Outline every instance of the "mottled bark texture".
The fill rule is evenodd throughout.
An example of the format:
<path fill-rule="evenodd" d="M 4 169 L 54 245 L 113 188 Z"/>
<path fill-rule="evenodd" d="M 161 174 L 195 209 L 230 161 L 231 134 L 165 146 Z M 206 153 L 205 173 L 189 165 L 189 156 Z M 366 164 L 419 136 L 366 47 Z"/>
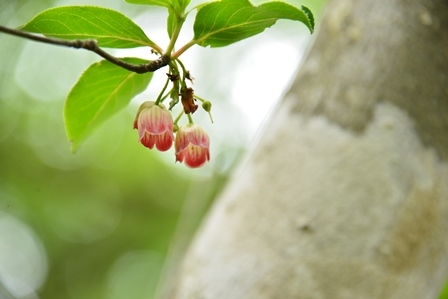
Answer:
<path fill-rule="evenodd" d="M 444 0 L 335 0 L 330 3 L 315 42 L 292 87 L 274 114 L 259 143 L 218 199 L 197 234 L 176 273 L 173 284 L 166 292 L 166 298 L 183 299 L 211 299 L 324 298 L 341 299 L 354 298 L 409 299 L 436 298 L 448 276 L 448 2 Z"/>

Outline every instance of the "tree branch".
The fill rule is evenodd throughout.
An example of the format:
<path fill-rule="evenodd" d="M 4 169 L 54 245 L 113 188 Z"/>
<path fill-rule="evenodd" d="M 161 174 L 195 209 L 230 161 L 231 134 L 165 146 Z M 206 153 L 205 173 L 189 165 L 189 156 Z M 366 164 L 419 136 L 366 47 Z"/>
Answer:
<path fill-rule="evenodd" d="M 139 73 L 140 74 L 149 72 L 153 72 L 169 64 L 170 58 L 166 55 L 162 55 L 159 59 L 147 62 L 149 63 L 139 65 L 126 62 L 106 52 L 99 47 L 97 41 L 93 39 L 79 40 L 66 40 L 35 35 L 24 31 L 10 28 L 0 25 L 0 32 L 6 33 L 12 35 L 39 42 L 55 45 L 75 48 L 78 49 L 85 49 L 93 52 L 97 54 L 112 63 L 133 72 Z"/>

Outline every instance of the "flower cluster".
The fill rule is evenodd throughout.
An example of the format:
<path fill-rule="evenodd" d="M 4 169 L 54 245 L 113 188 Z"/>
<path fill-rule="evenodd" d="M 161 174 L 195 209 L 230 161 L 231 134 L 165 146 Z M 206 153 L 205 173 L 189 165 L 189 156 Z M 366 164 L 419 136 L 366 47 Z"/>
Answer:
<path fill-rule="evenodd" d="M 210 154 L 209 150 L 210 144 L 209 137 L 202 127 L 193 123 L 181 126 L 177 130 L 175 138 L 174 136 L 173 119 L 170 113 L 163 104 L 155 104 L 155 102 L 147 101 L 140 106 L 133 124 L 134 129 L 138 129 L 139 137 L 139 141 L 146 147 L 150 149 L 155 147 L 161 151 L 166 151 L 170 149 L 174 140 L 176 161 L 183 162 L 189 167 L 196 168 L 203 166 L 206 162 L 210 160 Z"/>

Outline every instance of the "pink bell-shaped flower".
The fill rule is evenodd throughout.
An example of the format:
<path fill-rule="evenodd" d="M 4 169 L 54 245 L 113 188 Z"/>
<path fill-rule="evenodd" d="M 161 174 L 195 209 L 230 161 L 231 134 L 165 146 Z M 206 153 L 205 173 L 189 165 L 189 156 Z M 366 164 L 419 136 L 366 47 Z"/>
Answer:
<path fill-rule="evenodd" d="M 139 141 L 147 148 L 151 149 L 155 146 L 159 151 L 166 151 L 171 148 L 174 139 L 173 128 L 173 120 L 171 114 L 162 104 L 156 105 L 151 101 L 146 101 L 140 107 L 134 121 L 134 129 L 138 129 L 139 137 Z"/>
<path fill-rule="evenodd" d="M 183 162 L 190 168 L 196 168 L 200 167 L 210 160 L 210 153 L 209 149 L 210 145 L 209 137 L 203 128 L 196 124 L 188 124 L 180 127 L 176 134 L 175 143 L 175 149 L 176 161 Z"/>

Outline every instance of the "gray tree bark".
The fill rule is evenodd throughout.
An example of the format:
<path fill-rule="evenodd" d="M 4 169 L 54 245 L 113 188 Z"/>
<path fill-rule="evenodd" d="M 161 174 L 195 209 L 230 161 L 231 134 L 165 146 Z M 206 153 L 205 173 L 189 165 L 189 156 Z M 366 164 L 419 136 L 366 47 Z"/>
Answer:
<path fill-rule="evenodd" d="M 448 2 L 443 0 L 335 0 L 330 3 L 314 44 L 293 85 L 274 114 L 259 143 L 217 201 L 194 239 L 177 272 L 178 277 L 167 293 L 167 298 L 223 299 L 312 298 L 390 298 L 409 299 L 436 298 L 448 275 Z"/>

